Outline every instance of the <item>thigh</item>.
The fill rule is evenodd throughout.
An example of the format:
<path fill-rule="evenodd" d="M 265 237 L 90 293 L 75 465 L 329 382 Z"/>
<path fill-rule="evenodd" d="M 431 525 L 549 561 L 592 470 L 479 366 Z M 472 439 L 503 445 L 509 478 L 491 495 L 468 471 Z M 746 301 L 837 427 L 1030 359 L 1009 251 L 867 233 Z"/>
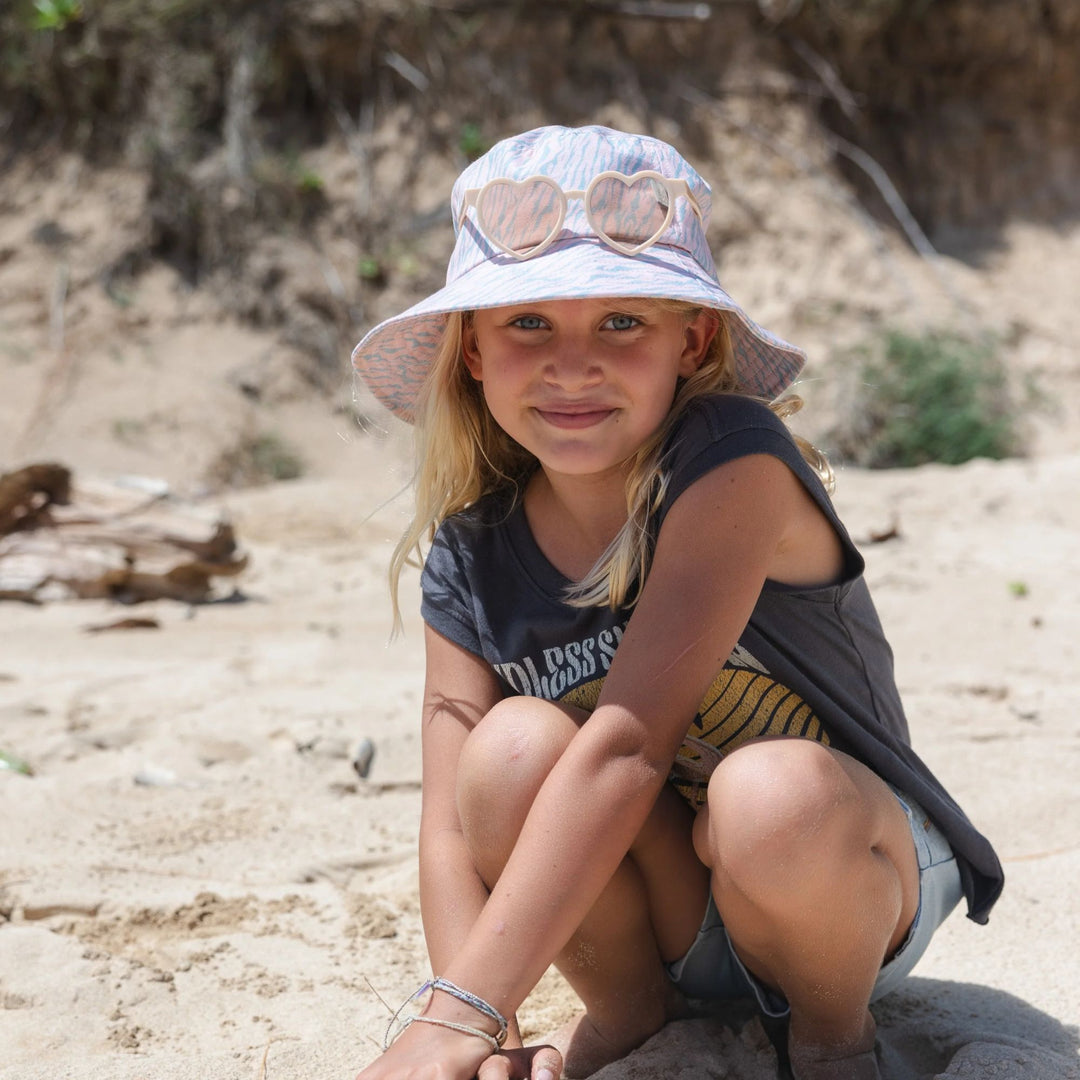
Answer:
<path fill-rule="evenodd" d="M 786 893 L 796 896 L 843 897 L 845 889 L 858 889 L 861 872 L 892 868 L 901 892 L 900 915 L 889 937 L 888 954 L 904 940 L 918 907 L 919 869 L 907 816 L 892 790 L 875 772 L 848 755 L 806 738 L 760 738 L 737 749 L 720 762 L 709 783 L 708 806 L 699 813 L 694 829 L 694 844 L 700 858 L 717 873 L 726 875 L 765 898 Z"/>
<path fill-rule="evenodd" d="M 915 917 L 904 939 L 879 972 L 870 1000 L 877 1000 L 894 990 L 910 972 L 924 953 L 938 927 L 959 903 L 964 895 L 956 858 L 946 837 L 917 802 L 905 793 L 893 787 L 895 796 L 906 815 L 916 851 L 919 873 L 919 898 Z"/>

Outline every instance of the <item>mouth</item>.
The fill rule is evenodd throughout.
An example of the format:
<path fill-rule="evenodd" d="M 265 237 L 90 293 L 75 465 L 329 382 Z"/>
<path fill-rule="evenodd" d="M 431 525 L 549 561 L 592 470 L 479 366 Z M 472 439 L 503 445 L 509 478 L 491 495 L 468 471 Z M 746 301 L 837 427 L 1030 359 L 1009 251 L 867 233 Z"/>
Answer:
<path fill-rule="evenodd" d="M 583 429 L 599 424 L 615 413 L 615 408 L 582 403 L 580 404 L 558 404 L 542 408 L 538 407 L 534 410 L 544 421 L 556 427 L 567 429 Z"/>

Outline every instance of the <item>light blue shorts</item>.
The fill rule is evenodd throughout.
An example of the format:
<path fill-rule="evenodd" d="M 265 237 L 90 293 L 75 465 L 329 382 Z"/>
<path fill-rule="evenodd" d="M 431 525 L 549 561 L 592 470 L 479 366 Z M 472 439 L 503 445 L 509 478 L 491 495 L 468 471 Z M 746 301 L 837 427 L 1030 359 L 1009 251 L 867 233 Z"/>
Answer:
<path fill-rule="evenodd" d="M 962 895 L 959 872 L 951 847 L 945 837 L 916 802 L 900 792 L 895 793 L 907 815 L 917 855 L 920 881 L 920 900 L 909 934 L 896 952 L 880 970 L 870 1000 L 876 1000 L 893 991 L 910 972 L 925 951 L 935 930 L 958 903 Z M 696 939 L 684 957 L 667 965 L 669 976 L 687 997 L 701 999 L 753 997 L 765 1015 L 779 1018 L 787 1015 L 789 1007 L 782 995 L 767 987 L 748 971 L 734 951 L 711 896 L 705 917 Z"/>

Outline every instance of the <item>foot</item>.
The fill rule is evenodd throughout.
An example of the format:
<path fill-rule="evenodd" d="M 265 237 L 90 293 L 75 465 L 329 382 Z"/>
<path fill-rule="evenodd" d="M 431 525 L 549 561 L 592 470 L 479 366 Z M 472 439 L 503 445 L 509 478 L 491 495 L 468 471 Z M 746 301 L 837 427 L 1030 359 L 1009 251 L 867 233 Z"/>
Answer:
<path fill-rule="evenodd" d="M 642 1044 L 668 1022 L 690 1016 L 692 1012 L 686 999 L 671 985 L 664 1003 L 664 1012 L 659 1024 L 624 1023 L 620 1025 L 600 1024 L 588 1013 L 579 1014 L 548 1039 L 563 1055 L 564 1065 L 563 1076 L 569 1080 L 577 1080 L 591 1075 L 607 1065 L 624 1057 Z M 622 1019 L 628 1019 L 625 1012 Z"/>
<path fill-rule="evenodd" d="M 789 1037 L 789 1055 L 791 1072 L 795 1080 L 881 1080 L 874 1048 L 877 1027 L 868 1015 L 866 1027 L 860 1036 L 853 1040 L 829 1044 L 803 1043 Z"/>
<path fill-rule="evenodd" d="M 586 1013 L 582 1013 L 563 1026 L 547 1040 L 559 1050 L 563 1057 L 563 1077 L 570 1080 L 586 1077 L 629 1053 L 637 1043 L 626 1044 L 608 1039 L 601 1035 Z"/>

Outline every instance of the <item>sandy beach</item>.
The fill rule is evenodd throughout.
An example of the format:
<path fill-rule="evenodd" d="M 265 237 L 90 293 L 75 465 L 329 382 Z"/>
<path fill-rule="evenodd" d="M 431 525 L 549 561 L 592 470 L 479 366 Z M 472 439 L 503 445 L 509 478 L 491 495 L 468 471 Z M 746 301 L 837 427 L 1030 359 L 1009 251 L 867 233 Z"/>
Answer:
<path fill-rule="evenodd" d="M 402 506 L 384 503 L 402 473 L 400 442 L 356 440 L 354 477 L 300 480 L 201 502 L 190 513 L 229 515 L 252 559 L 241 583 L 245 600 L 192 607 L 164 601 L 139 606 L 160 628 L 87 633 L 130 612 L 98 600 L 3 606 L 0 629 L 0 724 L 5 746 L 33 764 L 35 776 L 0 770 L 0 1038 L 7 1080 L 161 1080 L 346 1078 L 376 1054 L 388 1012 L 427 975 L 416 893 L 415 838 L 420 803 L 417 717 L 422 675 L 417 618 L 391 643 L 383 569 Z M 868 560 L 871 585 L 892 640 L 916 746 L 1000 850 L 1008 887 L 986 928 L 953 915 L 904 989 L 875 1008 L 891 1080 L 936 1076 L 1046 1080 L 1076 1076 L 1080 995 L 1076 982 L 1080 727 L 1080 509 L 1066 493 L 1080 490 L 1080 456 L 1063 454 L 1035 460 L 874 473 L 844 469 L 836 498 Z M 667 1080 L 671 1077 L 770 1078 L 773 1060 L 757 1021 L 737 1010 L 671 1026 L 630 1058 L 598 1074 L 605 1080 Z M 521 1012 L 530 1035 L 550 1030 L 574 1011 L 573 996 L 557 976 L 548 976 Z M 376 749 L 366 780 L 351 765 L 364 738 Z M 415 607 L 415 576 L 404 589 L 405 605 Z"/>
<path fill-rule="evenodd" d="M 849 102 L 761 16 L 799 3 L 674 5 L 715 10 L 713 24 L 676 24 L 664 53 L 658 20 L 578 16 L 583 8 L 657 8 L 640 4 L 515 5 L 482 4 L 486 16 L 384 0 L 377 4 L 226 5 L 134 4 L 153 12 L 207 10 L 203 50 L 175 55 L 196 23 L 107 52 L 128 30 L 122 4 L 66 5 L 88 18 L 55 47 L 54 68 L 69 76 L 99 47 L 99 83 L 60 82 L 11 115 L 0 205 L 0 471 L 55 460 L 74 470 L 75 503 L 102 489 L 157 491 L 156 511 L 206 536 L 220 519 L 233 524 L 247 569 L 214 582 L 214 603 L 0 600 L 0 750 L 27 770 L 0 765 L 0 1080 L 349 1080 L 378 1054 L 390 1012 L 429 975 L 417 895 L 422 649 L 417 573 L 403 581 L 404 633 L 392 641 L 386 564 L 407 517 L 407 433 L 351 388 L 346 344 L 439 285 L 451 246 L 447 192 L 472 144 L 541 122 L 602 122 L 676 138 L 715 185 L 712 238 L 723 283 L 757 320 L 810 354 L 795 429 L 820 442 L 835 422 L 852 423 L 851 356 L 895 326 L 995 341 L 1012 383 L 1038 392 L 1022 404 L 1024 457 L 884 471 L 839 467 L 835 502 L 867 561 L 867 575 L 894 653 L 915 747 L 1002 856 L 1007 885 L 986 927 L 954 913 L 900 992 L 875 1005 L 885 1080 L 1080 1080 L 1080 330 L 1075 122 L 1077 14 L 1064 2 L 1006 5 L 989 20 L 975 3 L 862 6 L 915 13 L 884 45 L 858 28 L 830 58 L 864 75 Z M 759 1022 L 741 1005 L 672 1025 L 595 1080 L 774 1080 L 775 1058 Z M 919 251 L 821 118 L 858 105 L 866 133 L 942 252 Z M 539 1039 L 575 1014 L 575 997 L 557 974 L 546 975 L 519 1013 L 526 1037 Z M 96 130 L 77 110 L 99 100 L 118 142 L 96 159 L 64 141 L 24 154 L 17 139 Z M 281 456 L 255 477 L 240 468 L 262 446 Z M 237 29 L 250 10 L 267 23 L 261 45 Z M 296 454 L 301 477 L 262 485 Z M 140 157 L 175 140 L 175 155 Z"/>

